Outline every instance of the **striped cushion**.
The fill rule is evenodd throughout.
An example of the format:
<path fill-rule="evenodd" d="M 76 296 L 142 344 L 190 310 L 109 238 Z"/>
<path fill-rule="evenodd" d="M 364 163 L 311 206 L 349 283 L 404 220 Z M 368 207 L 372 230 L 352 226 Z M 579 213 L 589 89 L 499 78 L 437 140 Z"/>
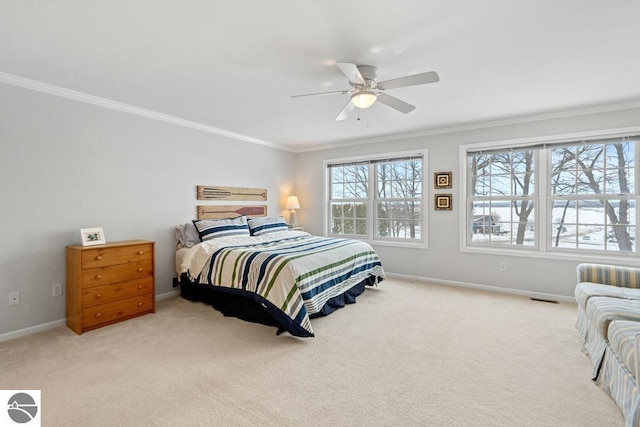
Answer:
<path fill-rule="evenodd" d="M 591 360 L 593 369 L 592 374 L 592 379 L 596 379 L 598 374 L 605 351 L 608 338 L 607 334 L 610 323 L 615 320 L 625 320 L 640 321 L 640 301 L 606 297 L 594 297 L 588 299 L 585 316 L 585 320 L 588 324 L 588 328 L 586 339 L 584 345 L 584 349 Z"/>
<path fill-rule="evenodd" d="M 194 220 L 193 222 L 199 233 L 201 240 L 204 241 L 215 238 L 231 236 L 249 236 L 250 234 L 249 229 L 247 224 L 247 220 L 245 216 L 238 216 L 240 217 L 217 220 Z"/>
<path fill-rule="evenodd" d="M 597 283 L 582 282 L 578 284 L 575 289 L 575 297 L 578 304 L 584 308 L 586 308 L 587 302 L 590 297 L 599 296 L 605 296 L 626 299 L 640 300 L 640 289 L 632 288 L 619 287 Z"/>
<path fill-rule="evenodd" d="M 578 283 L 583 282 L 587 282 L 598 283 L 621 287 L 634 288 L 640 288 L 640 269 L 637 268 L 585 263 L 578 265 L 577 269 L 578 279 Z"/>
<path fill-rule="evenodd" d="M 606 297 L 593 297 L 588 300 L 586 311 L 587 316 L 592 327 L 595 327 L 599 334 L 606 339 L 609 323 L 614 320 L 631 320 L 640 321 L 640 301 Z"/>
<path fill-rule="evenodd" d="M 248 220 L 248 224 L 251 234 L 255 236 L 263 235 L 276 232 L 288 230 L 288 226 L 286 222 L 282 216 L 276 217 L 254 218 Z"/>

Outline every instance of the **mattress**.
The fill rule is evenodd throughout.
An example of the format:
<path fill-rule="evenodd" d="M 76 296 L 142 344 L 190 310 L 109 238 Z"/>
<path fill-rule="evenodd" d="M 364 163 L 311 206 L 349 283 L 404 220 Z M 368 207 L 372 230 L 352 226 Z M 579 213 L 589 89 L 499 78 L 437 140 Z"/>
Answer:
<path fill-rule="evenodd" d="M 183 247 L 176 249 L 175 258 L 175 266 L 176 276 L 179 278 L 182 272 L 182 265 L 183 259 L 189 248 Z"/>

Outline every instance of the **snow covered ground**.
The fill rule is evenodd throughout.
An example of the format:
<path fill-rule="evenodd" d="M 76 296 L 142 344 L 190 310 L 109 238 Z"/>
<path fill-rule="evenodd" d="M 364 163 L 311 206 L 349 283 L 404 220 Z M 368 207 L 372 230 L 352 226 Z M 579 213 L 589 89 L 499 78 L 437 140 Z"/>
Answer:
<path fill-rule="evenodd" d="M 552 247 L 580 249 L 602 251 L 620 251 L 619 247 L 614 235 L 604 208 L 598 207 L 577 209 L 570 207 L 566 211 L 562 222 L 563 208 L 555 208 L 552 213 L 553 224 L 548 225 L 551 229 L 548 235 Z M 512 208 L 507 206 L 492 206 L 491 212 L 486 209 L 476 209 L 474 215 L 489 215 L 494 212 L 493 217 L 498 219 L 492 233 L 477 232 L 472 234 L 472 242 L 485 242 L 511 244 L 515 244 L 518 227 L 518 218 Z M 532 213 L 524 235 L 523 246 L 534 246 L 535 219 Z M 636 234 L 636 211 L 635 206 L 629 209 L 629 233 L 634 242 Z M 561 231 L 558 238 L 558 229 L 562 223 Z M 476 229 L 476 231 L 489 231 Z"/>

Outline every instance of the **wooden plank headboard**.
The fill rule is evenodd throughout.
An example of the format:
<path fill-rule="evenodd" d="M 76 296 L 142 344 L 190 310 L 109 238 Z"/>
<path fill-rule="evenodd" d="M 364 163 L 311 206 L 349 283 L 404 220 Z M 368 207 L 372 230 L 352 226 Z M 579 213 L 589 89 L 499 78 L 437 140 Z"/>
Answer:
<path fill-rule="evenodd" d="M 263 217 L 267 216 L 267 205 L 206 205 L 206 206 L 197 206 L 197 217 L 199 220 L 206 219 L 221 219 L 235 217 L 243 214 L 250 218 L 255 217 Z"/>

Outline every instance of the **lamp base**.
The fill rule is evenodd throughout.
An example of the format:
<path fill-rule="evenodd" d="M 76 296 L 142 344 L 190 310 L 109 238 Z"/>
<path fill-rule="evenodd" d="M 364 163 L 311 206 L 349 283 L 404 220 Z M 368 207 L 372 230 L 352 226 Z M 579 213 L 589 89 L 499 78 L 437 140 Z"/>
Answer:
<path fill-rule="evenodd" d="M 295 210 L 292 209 L 290 213 L 289 227 L 292 228 L 297 226 L 297 218 Z"/>

